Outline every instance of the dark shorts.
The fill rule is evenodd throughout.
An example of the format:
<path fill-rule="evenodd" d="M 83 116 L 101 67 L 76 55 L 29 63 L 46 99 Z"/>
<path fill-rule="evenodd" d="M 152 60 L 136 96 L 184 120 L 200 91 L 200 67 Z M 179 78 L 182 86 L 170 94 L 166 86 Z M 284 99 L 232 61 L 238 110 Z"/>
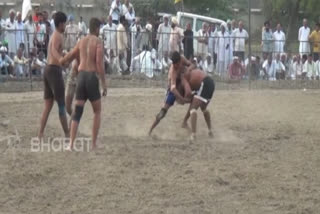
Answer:
<path fill-rule="evenodd" d="M 76 100 L 85 100 L 89 99 L 90 102 L 93 102 L 100 99 L 101 97 L 99 85 L 99 80 L 95 72 L 80 71 L 78 74 L 77 78 L 76 95 Z"/>
<path fill-rule="evenodd" d="M 196 93 L 194 96 L 196 98 L 204 102 L 205 103 L 209 103 L 213 96 L 213 94 L 215 90 L 215 84 L 213 80 L 213 79 L 208 76 L 206 77 L 205 77 L 201 84 L 200 88 Z"/>
<path fill-rule="evenodd" d="M 63 76 L 61 67 L 54 65 L 48 65 L 45 67 L 44 74 L 44 99 L 55 99 L 59 105 L 64 105 L 65 103 L 65 90 Z"/>
<path fill-rule="evenodd" d="M 174 94 L 168 89 L 166 94 L 165 103 L 166 104 L 170 106 L 173 106 L 175 102 L 176 98 Z"/>

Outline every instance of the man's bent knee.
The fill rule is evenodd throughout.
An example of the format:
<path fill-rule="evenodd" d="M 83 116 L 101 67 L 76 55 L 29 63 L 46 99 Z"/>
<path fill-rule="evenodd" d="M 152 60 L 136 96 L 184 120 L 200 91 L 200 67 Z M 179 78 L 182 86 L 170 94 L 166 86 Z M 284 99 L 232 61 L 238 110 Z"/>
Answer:
<path fill-rule="evenodd" d="M 77 122 L 79 123 L 81 119 L 83 112 L 84 106 L 77 105 L 76 104 L 74 113 L 72 119 L 72 120 Z"/>
<path fill-rule="evenodd" d="M 191 109 L 190 111 L 190 115 L 197 114 L 197 110 L 195 109 Z"/>
<path fill-rule="evenodd" d="M 163 108 L 162 108 L 156 117 L 157 120 L 159 121 L 163 119 L 166 115 L 167 113 L 167 109 Z"/>

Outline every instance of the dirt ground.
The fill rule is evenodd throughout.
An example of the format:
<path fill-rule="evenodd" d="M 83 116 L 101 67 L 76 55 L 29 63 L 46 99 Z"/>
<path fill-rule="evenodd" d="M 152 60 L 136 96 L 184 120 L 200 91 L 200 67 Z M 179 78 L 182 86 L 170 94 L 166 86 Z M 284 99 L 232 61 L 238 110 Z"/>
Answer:
<path fill-rule="evenodd" d="M 0 138 L 10 135 L 19 136 L 21 140 L 8 142 L 2 139 L 0 143 L 0 214 L 34 213 L 58 213 L 67 214 L 94 213 L 197 214 L 215 213 L 228 214 L 292 214 L 320 214 L 320 98 L 320 91 L 285 90 L 235 91 L 218 90 L 210 107 L 213 120 L 215 137 L 211 139 L 207 137 L 207 132 L 203 117 L 199 113 L 198 134 L 198 141 L 190 145 L 187 132 L 179 127 L 188 106 L 174 106 L 156 130 L 153 137 L 147 137 L 147 132 L 164 99 L 164 89 L 118 89 L 109 89 L 109 96 L 103 100 L 103 115 L 99 141 L 100 149 L 94 152 L 31 152 L 31 138 L 36 136 L 43 105 L 41 92 L 15 93 L 0 93 Z M 56 104 L 47 123 L 46 138 L 62 137 L 62 130 L 59 123 Z M 90 136 L 92 121 L 91 107 L 87 103 L 80 127 L 80 136 Z"/>

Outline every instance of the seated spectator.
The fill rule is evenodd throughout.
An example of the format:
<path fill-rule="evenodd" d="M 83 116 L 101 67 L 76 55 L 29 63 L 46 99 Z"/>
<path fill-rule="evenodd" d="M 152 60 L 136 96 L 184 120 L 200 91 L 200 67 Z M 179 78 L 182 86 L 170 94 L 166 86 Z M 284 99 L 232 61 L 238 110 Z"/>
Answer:
<path fill-rule="evenodd" d="M 46 61 L 44 52 L 42 51 L 40 51 L 38 57 L 34 56 L 33 57 L 32 60 L 31 68 L 33 76 L 34 75 L 40 75 L 42 76 L 44 72 L 45 66 L 47 65 L 47 61 Z M 33 53 L 32 53 L 33 56 L 34 55 Z"/>
<path fill-rule="evenodd" d="M 160 74 L 162 69 L 162 65 L 160 61 L 158 60 L 157 53 L 155 49 L 152 49 L 151 54 L 152 65 L 151 67 L 154 73 L 156 74 Z"/>
<path fill-rule="evenodd" d="M 229 78 L 235 80 L 240 80 L 245 73 L 245 69 L 240 62 L 239 58 L 237 57 L 233 57 L 233 61 L 229 67 Z"/>
<path fill-rule="evenodd" d="M 271 80 L 272 81 L 276 80 L 276 69 L 277 67 L 275 62 L 272 58 L 272 54 L 269 54 L 268 57 L 268 59 L 264 62 L 262 68 L 263 68 L 264 76 L 263 74 L 263 79 Z"/>
<path fill-rule="evenodd" d="M 202 70 L 203 70 L 203 65 L 202 56 L 200 55 L 196 57 L 197 67 L 198 68 Z"/>
<path fill-rule="evenodd" d="M 252 80 L 256 80 L 259 79 L 260 75 L 260 74 L 262 71 L 262 66 L 260 61 L 260 57 L 258 56 L 256 57 L 252 56 L 251 59 L 251 78 Z M 245 61 L 244 65 L 247 71 L 249 71 L 249 59 L 248 57 Z"/>
<path fill-rule="evenodd" d="M 22 49 L 18 49 L 17 54 L 14 59 L 15 67 L 15 73 L 17 77 L 23 77 L 23 76 L 27 77 L 28 75 L 27 71 L 27 67 L 29 60 L 25 58 L 22 54 L 23 54 Z"/>
<path fill-rule="evenodd" d="M 275 73 L 276 80 L 285 79 L 285 75 L 286 69 L 284 65 L 281 61 L 280 54 L 278 54 L 277 53 L 275 62 L 276 70 L 276 75 Z"/>
<path fill-rule="evenodd" d="M 304 74 L 307 78 L 312 80 L 317 79 L 319 78 L 319 74 L 317 72 L 316 65 L 313 60 L 313 55 L 311 54 L 308 55 L 308 60 L 304 63 L 303 70 L 303 76 Z"/>
<path fill-rule="evenodd" d="M 108 54 L 107 56 L 109 64 L 108 62 L 107 74 L 108 73 L 113 74 L 117 73 L 115 74 L 121 74 L 121 69 L 119 63 L 119 56 L 118 58 L 114 52 L 111 48 L 109 56 Z"/>
<path fill-rule="evenodd" d="M 293 79 L 297 78 L 295 79 L 301 79 L 302 77 L 303 68 L 303 64 L 301 59 L 300 54 L 297 54 L 295 58 L 295 61 L 293 65 L 293 75 L 296 77 L 294 78 Z"/>
<path fill-rule="evenodd" d="M 11 74 L 12 77 L 12 72 L 14 64 L 14 62 L 7 54 L 7 48 L 4 46 L 3 45 L 0 49 L 0 55 L 1 53 L 0 60 L 0 71 L 2 75 L 7 75 Z"/>
<path fill-rule="evenodd" d="M 169 58 L 169 54 L 170 53 L 166 52 L 165 51 L 164 56 L 162 60 L 162 69 L 164 73 L 168 73 L 170 67 L 172 63 L 171 59 Z"/>
<path fill-rule="evenodd" d="M 209 73 L 213 73 L 214 69 L 214 65 L 211 54 L 209 52 L 204 63 L 203 64 L 203 69 L 207 74 Z"/>

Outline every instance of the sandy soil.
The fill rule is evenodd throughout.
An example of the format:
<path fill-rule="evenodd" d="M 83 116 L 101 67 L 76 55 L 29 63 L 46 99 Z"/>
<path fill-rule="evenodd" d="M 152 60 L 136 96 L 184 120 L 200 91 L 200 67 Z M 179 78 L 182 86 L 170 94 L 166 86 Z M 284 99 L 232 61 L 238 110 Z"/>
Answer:
<path fill-rule="evenodd" d="M 103 99 L 103 117 L 99 140 L 100 148 L 97 152 L 31 152 L 31 138 L 36 136 L 43 105 L 41 92 L 18 93 L 0 93 L 0 138 L 18 133 L 21 142 L 1 140 L 0 145 L 0 213 L 77 213 L 142 213 L 187 214 L 191 213 L 284 214 L 294 213 L 303 214 L 320 213 L 320 119 L 320 91 L 251 91 L 216 91 L 214 102 L 210 106 L 213 118 L 215 138 L 208 138 L 203 117 L 199 115 L 199 133 L 197 142 L 189 144 L 187 132 L 179 127 L 187 106 L 175 106 L 156 130 L 152 139 L 146 136 L 147 131 L 160 107 L 164 97 L 164 91 L 160 89 L 110 89 L 108 98 Z M 62 137 L 56 105 L 49 119 L 45 137 Z M 81 136 L 90 136 L 92 120 L 91 106 L 87 104 L 80 126 Z"/>

